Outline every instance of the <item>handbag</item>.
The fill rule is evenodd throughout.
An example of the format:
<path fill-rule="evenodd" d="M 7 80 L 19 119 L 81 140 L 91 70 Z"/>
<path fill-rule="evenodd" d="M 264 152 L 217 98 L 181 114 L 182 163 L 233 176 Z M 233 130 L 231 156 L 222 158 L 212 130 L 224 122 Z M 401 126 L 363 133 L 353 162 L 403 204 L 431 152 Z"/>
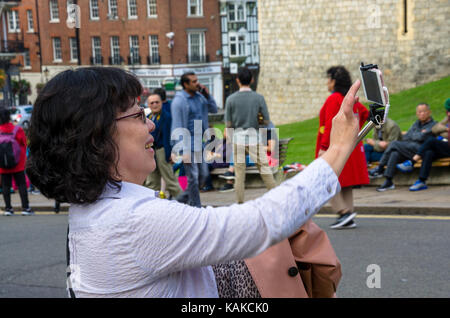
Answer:
<path fill-rule="evenodd" d="M 294 235 L 271 247 L 256 257 L 244 261 L 262 297 L 267 298 L 283 297 L 290 298 L 328 298 L 335 297 L 337 288 L 342 275 L 341 266 L 326 233 L 311 220 L 303 225 Z"/>
<path fill-rule="evenodd" d="M 292 250 L 301 278 L 304 288 L 310 298 L 327 298 L 334 297 L 342 274 L 341 269 L 341 265 L 334 251 L 326 233 L 312 221 L 305 224 L 297 234 L 289 239 Z"/>

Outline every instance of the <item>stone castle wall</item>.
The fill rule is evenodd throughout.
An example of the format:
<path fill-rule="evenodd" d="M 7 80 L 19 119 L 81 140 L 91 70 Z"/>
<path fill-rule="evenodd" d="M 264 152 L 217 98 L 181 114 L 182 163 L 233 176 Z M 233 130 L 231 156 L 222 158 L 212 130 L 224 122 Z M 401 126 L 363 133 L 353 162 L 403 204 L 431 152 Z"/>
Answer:
<path fill-rule="evenodd" d="M 319 0 L 263 0 L 258 3 L 259 12 L 261 71 L 257 90 L 265 96 L 272 120 L 276 124 L 294 122 L 316 117 L 328 94 L 326 86 L 326 70 L 332 65 L 344 65 L 352 74 L 353 81 L 360 77 L 359 68 L 360 62 L 377 64 L 382 71 L 385 83 L 391 93 L 406 89 L 450 75 L 450 0 L 407 0 L 406 30 L 405 34 L 405 9 L 403 0 L 341 0 L 337 1 Z M 364 95 L 361 89 L 359 94 L 362 101 Z"/>

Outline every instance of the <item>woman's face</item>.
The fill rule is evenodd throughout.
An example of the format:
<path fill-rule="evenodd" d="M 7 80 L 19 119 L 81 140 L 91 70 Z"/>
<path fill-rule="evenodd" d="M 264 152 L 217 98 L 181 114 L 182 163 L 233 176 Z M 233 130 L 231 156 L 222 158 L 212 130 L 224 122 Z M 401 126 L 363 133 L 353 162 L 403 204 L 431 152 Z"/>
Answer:
<path fill-rule="evenodd" d="M 335 80 L 330 78 L 331 77 L 327 77 L 328 81 L 327 82 L 327 87 L 329 92 L 332 92 L 334 89 L 335 84 Z"/>
<path fill-rule="evenodd" d="M 141 108 L 136 104 L 124 112 L 118 113 L 116 118 L 120 118 L 129 115 L 137 113 L 137 115 L 121 119 L 116 121 L 116 131 L 113 138 L 119 150 L 119 159 L 117 167 L 121 179 L 124 181 L 142 185 L 147 177 L 156 167 L 154 156 L 154 151 L 151 147 L 154 140 L 150 133 L 156 128 L 153 122 L 145 118 L 145 124 L 140 113 Z"/>

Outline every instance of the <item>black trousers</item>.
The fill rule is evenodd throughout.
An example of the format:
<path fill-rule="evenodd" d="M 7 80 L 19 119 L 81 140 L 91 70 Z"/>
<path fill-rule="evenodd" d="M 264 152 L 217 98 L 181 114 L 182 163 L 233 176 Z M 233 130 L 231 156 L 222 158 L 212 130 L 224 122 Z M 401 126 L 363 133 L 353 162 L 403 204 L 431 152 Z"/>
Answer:
<path fill-rule="evenodd" d="M 419 177 L 422 181 L 426 181 L 429 176 L 431 169 L 433 161 L 439 159 L 439 158 L 450 157 L 450 147 L 447 141 L 440 141 L 435 138 L 429 138 L 419 149 L 418 153 L 422 158 L 422 164 L 420 170 Z"/>
<path fill-rule="evenodd" d="M 26 185 L 25 172 L 21 170 L 20 172 L 7 174 L 1 174 L 2 180 L 2 186 L 3 196 L 5 203 L 5 209 L 12 209 L 11 202 L 11 196 L 10 191 L 12 184 L 12 180 L 13 176 L 18 188 L 22 205 L 22 209 L 28 209 L 29 205 L 27 189 Z"/>

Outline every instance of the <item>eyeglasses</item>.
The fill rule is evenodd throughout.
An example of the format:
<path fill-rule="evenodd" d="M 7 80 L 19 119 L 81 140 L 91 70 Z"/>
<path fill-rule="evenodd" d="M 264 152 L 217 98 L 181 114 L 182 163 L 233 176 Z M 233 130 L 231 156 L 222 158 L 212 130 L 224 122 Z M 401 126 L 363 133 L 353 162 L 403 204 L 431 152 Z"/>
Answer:
<path fill-rule="evenodd" d="M 139 118 L 139 115 L 144 124 L 146 123 L 146 117 L 145 113 L 144 108 L 141 107 L 139 112 L 138 112 L 121 117 L 117 118 L 116 117 L 116 121 L 131 117 Z"/>

